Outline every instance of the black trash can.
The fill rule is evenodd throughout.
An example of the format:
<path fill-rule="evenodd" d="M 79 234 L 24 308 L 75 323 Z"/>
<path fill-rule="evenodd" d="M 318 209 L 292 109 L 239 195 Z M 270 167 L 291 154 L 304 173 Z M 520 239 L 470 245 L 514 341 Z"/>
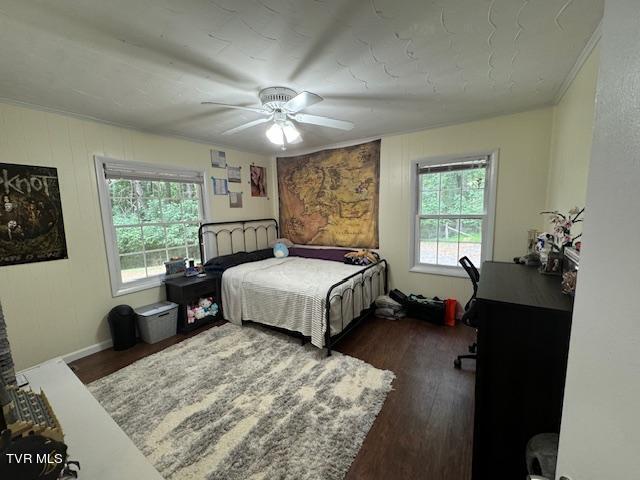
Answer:
<path fill-rule="evenodd" d="M 118 305 L 111 310 L 108 315 L 108 320 L 113 341 L 113 348 L 117 351 L 128 349 L 136 344 L 136 314 L 132 307 L 125 305 Z"/>

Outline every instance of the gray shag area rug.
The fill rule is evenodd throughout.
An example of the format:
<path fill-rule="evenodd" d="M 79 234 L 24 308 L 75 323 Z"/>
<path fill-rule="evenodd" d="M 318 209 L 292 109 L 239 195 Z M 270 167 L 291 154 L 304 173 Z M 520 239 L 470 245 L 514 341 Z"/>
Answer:
<path fill-rule="evenodd" d="M 374 367 L 360 360 L 337 353 L 327 359 L 324 352 L 310 345 L 301 346 L 299 340 L 255 326 L 245 327 L 227 324 L 211 329 L 133 364 L 89 385 L 91 392 L 166 479 L 230 480 L 315 479 L 343 479 L 391 389 L 394 374 Z"/>

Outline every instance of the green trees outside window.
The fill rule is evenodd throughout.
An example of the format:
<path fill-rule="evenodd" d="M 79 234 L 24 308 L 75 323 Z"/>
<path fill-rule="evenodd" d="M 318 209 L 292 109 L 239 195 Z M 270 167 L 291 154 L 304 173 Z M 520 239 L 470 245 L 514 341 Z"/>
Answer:
<path fill-rule="evenodd" d="M 469 256 L 474 263 L 480 264 L 481 252 L 483 218 L 485 214 L 485 191 L 486 167 L 473 167 L 469 169 L 423 173 L 419 174 L 419 205 L 420 263 L 444 265 L 456 265 L 459 258 L 465 255 Z"/>
<path fill-rule="evenodd" d="M 197 184 L 166 181 L 157 181 L 118 179 L 108 179 L 108 184 L 118 251 L 120 261 L 122 281 L 126 283 L 138 279 L 158 275 L 164 273 L 164 262 L 173 257 L 199 258 L 197 232 L 201 214 L 201 187 Z"/>

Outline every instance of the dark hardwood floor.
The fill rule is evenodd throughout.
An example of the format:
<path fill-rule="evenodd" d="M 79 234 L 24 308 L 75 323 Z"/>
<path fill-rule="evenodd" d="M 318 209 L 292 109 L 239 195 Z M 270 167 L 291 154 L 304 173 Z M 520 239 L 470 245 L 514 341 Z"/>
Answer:
<path fill-rule="evenodd" d="M 395 321 L 373 318 L 361 324 L 338 348 L 341 352 L 362 359 L 376 367 L 391 370 L 396 374 L 392 390 L 348 473 L 345 479 L 469 480 L 471 475 L 475 365 L 473 361 L 463 364 L 463 370 L 453 369 L 453 360 L 459 353 L 465 353 L 473 338 L 473 330 L 461 325 L 454 328 L 435 326 L 420 320 L 406 319 Z"/>
<path fill-rule="evenodd" d="M 471 468 L 475 364 L 471 361 L 463 364 L 463 371 L 452 368 L 455 355 L 466 352 L 467 346 L 473 340 L 473 332 L 467 326 L 441 327 L 410 318 L 394 321 L 370 317 L 340 344 L 337 350 L 365 361 L 376 367 L 391 370 L 396 374 L 392 390 L 348 473 L 345 479 L 456 480 L 469 480 Z M 87 384 L 127 365 L 201 332 L 200 330 L 189 335 L 179 335 L 153 345 L 141 343 L 128 350 L 121 352 L 106 350 L 73 362 L 71 366 L 82 381 Z"/>
<path fill-rule="evenodd" d="M 164 349 L 205 331 L 206 329 L 215 327 L 227 323 L 223 320 L 208 325 L 186 334 L 176 335 L 154 344 L 147 344 L 143 342 L 139 342 L 135 346 L 123 351 L 115 351 L 111 349 L 104 350 L 72 362 L 68 365 L 85 385 L 117 371 L 140 359 L 158 352 Z"/>

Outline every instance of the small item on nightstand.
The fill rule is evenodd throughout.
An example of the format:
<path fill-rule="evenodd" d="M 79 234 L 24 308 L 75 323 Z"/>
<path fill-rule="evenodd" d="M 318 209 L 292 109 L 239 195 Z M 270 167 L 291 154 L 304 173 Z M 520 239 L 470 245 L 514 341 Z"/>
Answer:
<path fill-rule="evenodd" d="M 164 263 L 166 272 L 165 274 L 165 278 L 174 278 L 179 277 L 184 275 L 186 270 L 185 261 L 184 257 L 173 257 L 168 261 Z"/>
<path fill-rule="evenodd" d="M 189 259 L 189 264 L 187 268 L 186 267 L 185 275 L 186 277 L 190 277 L 198 275 L 200 272 L 195 266 L 195 262 L 193 259 Z"/>

